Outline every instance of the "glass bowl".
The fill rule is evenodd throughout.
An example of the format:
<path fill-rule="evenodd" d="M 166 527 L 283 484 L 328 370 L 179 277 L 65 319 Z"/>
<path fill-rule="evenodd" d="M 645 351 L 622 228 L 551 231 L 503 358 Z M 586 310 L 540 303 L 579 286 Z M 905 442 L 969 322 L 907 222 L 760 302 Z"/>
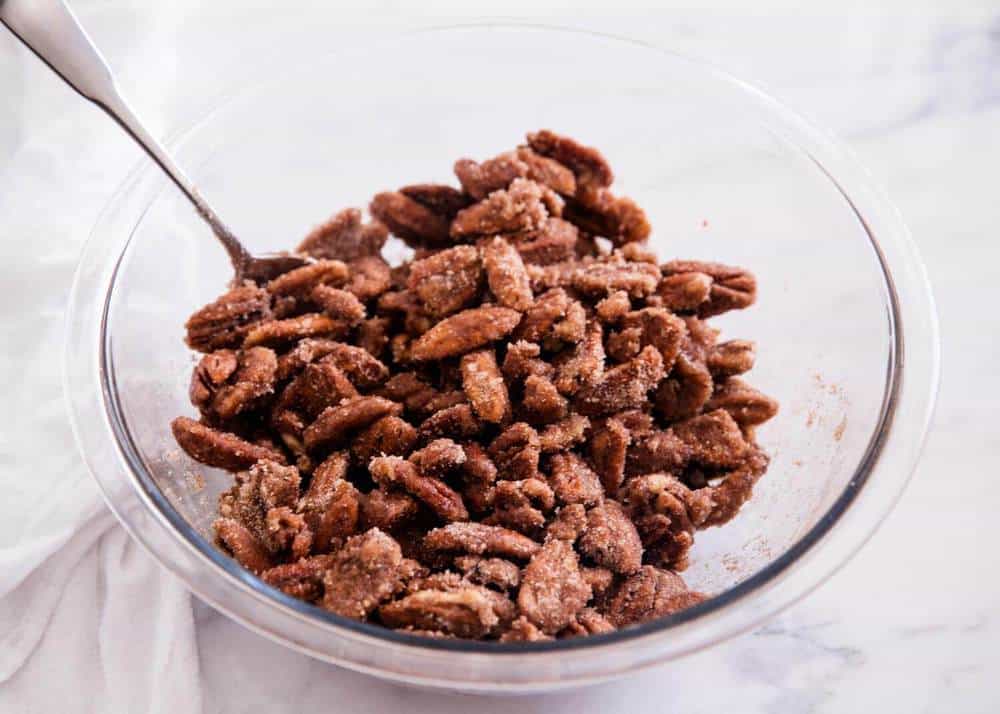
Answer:
<path fill-rule="evenodd" d="M 616 190 L 645 206 L 655 230 L 651 244 L 661 256 L 716 260 L 748 267 L 757 274 L 761 292 L 756 307 L 716 319 L 725 337 L 753 338 L 760 348 L 752 383 L 781 402 L 781 413 L 758 434 L 773 458 L 770 470 L 736 521 L 698 534 L 686 580 L 714 597 L 673 616 L 606 635 L 547 643 L 503 644 L 427 639 L 350 621 L 284 595 L 258 580 L 212 546 L 210 530 L 218 494 L 232 477 L 191 462 L 175 445 L 168 425 L 174 416 L 192 413 L 186 390 L 193 359 L 183 342 L 182 324 L 191 312 L 220 293 L 231 274 L 223 252 L 187 203 L 150 162 L 141 164 L 112 198 L 85 247 L 69 306 L 66 387 L 80 448 L 114 512 L 135 538 L 203 600 L 267 637 L 324 660 L 397 681 L 463 690 L 509 692 L 557 688 L 605 679 L 704 648 L 753 627 L 821 584 L 862 545 L 895 503 L 915 466 L 930 418 L 938 379 L 938 338 L 934 306 L 924 270 L 900 217 L 845 150 L 765 94 L 698 62 L 621 39 L 553 28 L 488 24 L 421 31 L 323 57 L 265 80 L 228 100 L 171 144 L 181 162 L 253 251 L 293 247 L 309 228 L 344 206 L 364 206 L 375 192 L 418 181 L 451 181 L 451 161 L 462 156 L 486 157 L 520 143 L 525 132 L 546 126 L 603 149 L 616 170 Z"/>

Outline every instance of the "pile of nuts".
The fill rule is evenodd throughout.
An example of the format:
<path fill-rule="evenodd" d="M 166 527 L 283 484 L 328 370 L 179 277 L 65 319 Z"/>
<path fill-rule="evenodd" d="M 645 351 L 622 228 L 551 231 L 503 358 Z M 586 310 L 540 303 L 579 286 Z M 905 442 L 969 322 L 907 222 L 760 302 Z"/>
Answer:
<path fill-rule="evenodd" d="M 538 131 L 519 148 L 482 162 L 462 158 L 453 167 L 462 187 L 420 183 L 374 196 L 367 224 L 358 209 L 343 210 L 307 236 L 296 251 L 315 260 L 261 285 L 241 283 L 192 315 L 186 325 L 188 346 L 204 354 L 193 373 L 189 395 L 201 418 L 178 417 L 171 425 L 177 442 L 194 460 L 235 473 L 235 485 L 221 496 L 215 530 L 220 547 L 272 586 L 337 614 L 430 636 L 531 642 L 603 632 L 676 612 L 705 599 L 681 580 L 696 531 L 733 519 L 769 465 L 753 431 L 777 412 L 777 404 L 738 377 L 754 365 L 755 344 L 744 340 L 721 342 L 707 318 L 754 303 L 757 283 L 748 271 L 715 263 L 675 260 L 661 264 L 644 245 L 651 228 L 640 206 L 611 192 L 612 170 L 599 151 L 549 131 Z M 392 267 L 380 255 L 390 233 L 412 248 L 412 258 Z"/>

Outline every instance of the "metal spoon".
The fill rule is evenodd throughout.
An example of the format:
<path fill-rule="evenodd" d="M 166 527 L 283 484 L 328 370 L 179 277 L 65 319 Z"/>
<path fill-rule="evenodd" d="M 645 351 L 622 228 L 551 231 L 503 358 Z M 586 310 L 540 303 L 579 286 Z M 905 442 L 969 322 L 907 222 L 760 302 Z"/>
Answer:
<path fill-rule="evenodd" d="M 262 282 L 309 262 L 308 258 L 286 254 L 252 255 L 222 221 L 170 155 L 146 129 L 119 91 L 109 67 L 63 0 L 0 0 L 0 21 L 74 90 L 103 110 L 129 134 L 164 171 L 190 201 L 209 225 L 228 253 L 235 272 L 234 283 L 238 284 L 244 280 Z"/>

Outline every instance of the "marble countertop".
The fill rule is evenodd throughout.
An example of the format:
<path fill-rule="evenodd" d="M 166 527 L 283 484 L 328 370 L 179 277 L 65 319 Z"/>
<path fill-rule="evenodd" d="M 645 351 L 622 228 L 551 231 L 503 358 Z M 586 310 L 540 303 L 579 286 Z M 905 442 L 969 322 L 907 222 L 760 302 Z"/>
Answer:
<path fill-rule="evenodd" d="M 773 0 L 748 8 L 715 2 L 701 9 L 649 10 L 640 2 L 574 3 L 538 0 L 505 5 L 505 15 L 609 31 L 705 57 L 764 88 L 845 138 L 898 205 L 926 261 L 939 304 L 945 365 L 936 419 L 917 473 L 897 508 L 863 551 L 818 591 L 758 629 L 710 650 L 624 680 L 573 692 L 507 700 L 413 691 L 322 664 L 258 637 L 195 600 L 196 672 L 204 712 L 287 711 L 531 712 L 658 711 L 836 712 L 878 709 L 890 712 L 996 712 L 1000 682 L 994 671 L 1000 641 L 1000 490 L 996 486 L 1000 447 L 992 396 L 1000 391 L 1000 325 L 989 297 L 1000 254 L 995 235 L 1000 218 L 995 167 L 1000 166 L 1000 6 L 986 2 L 873 10 L 860 3 L 822 3 L 792 12 Z M 15 499 L 22 479 L 80 467 L 57 393 L 61 318 L 75 257 L 101 207 L 138 156 L 137 150 L 0 32 L 0 262 L 6 299 L 0 306 L 8 347 L 0 357 L 9 406 L 0 417 L 0 476 Z M 325 2 L 277 3 L 220 1 L 201 7 L 193 0 L 167 4 L 132 0 L 82 0 L 72 3 L 159 134 L 167 135 L 213 102 L 221 87 L 252 75 L 275 57 L 399 25 L 478 17 L 486 12 L 480 3 L 422 3 L 421 16 L 390 0 L 332 11 Z M 0 702 L 17 702 L 22 711 L 49 711 L 56 694 L 80 687 L 70 660 L 56 661 L 52 648 L 39 648 L 27 665 L 0 684 Z M 0 525 L 0 545 L 12 544 L 30 516 L 14 513 Z M 87 650 L 88 622 L 80 623 L 80 646 L 66 646 L 67 657 Z M 47 693 L 33 689 L 37 672 L 46 673 Z M 24 321 L 26 305 L 42 319 Z M 98 569 L 78 576 L 102 578 Z"/>

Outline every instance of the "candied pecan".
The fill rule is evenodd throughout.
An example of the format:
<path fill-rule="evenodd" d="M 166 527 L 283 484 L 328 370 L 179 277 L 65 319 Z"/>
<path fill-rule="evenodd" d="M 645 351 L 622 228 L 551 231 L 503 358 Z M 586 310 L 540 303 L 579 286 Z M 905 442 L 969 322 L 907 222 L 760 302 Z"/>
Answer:
<path fill-rule="evenodd" d="M 422 379 L 414 372 L 398 372 L 387 381 L 378 392 L 378 395 L 403 404 L 408 412 L 419 414 L 430 413 L 426 406 L 438 396 L 439 392 Z"/>
<path fill-rule="evenodd" d="M 311 450 L 333 446 L 343 442 L 351 435 L 385 416 L 399 416 L 402 411 L 402 406 L 394 402 L 375 396 L 360 396 L 342 402 L 336 406 L 327 407 L 304 432 L 304 445 Z"/>
<path fill-rule="evenodd" d="M 582 578 L 591 586 L 595 596 L 595 599 L 604 595 L 611 587 L 615 581 L 615 575 L 611 570 L 601 567 L 580 567 Z"/>
<path fill-rule="evenodd" d="M 228 349 L 221 349 L 204 355 L 192 373 L 189 389 L 189 396 L 191 403 L 204 413 L 211 411 L 211 402 L 214 395 L 219 388 L 226 384 L 238 367 L 238 357 L 235 351 Z"/>
<path fill-rule="evenodd" d="M 313 534 L 315 551 L 326 552 L 332 544 L 356 533 L 359 519 L 359 493 L 353 485 L 346 480 L 349 462 L 346 452 L 335 452 L 315 469 L 307 491 L 299 500 L 297 510 L 303 515 Z"/>
<path fill-rule="evenodd" d="M 343 288 L 364 302 L 374 299 L 391 288 L 392 284 L 391 270 L 386 262 L 378 255 L 362 257 L 350 262 L 348 266 L 350 278 Z"/>
<path fill-rule="evenodd" d="M 497 558 L 487 558 L 471 555 L 466 555 L 455 558 L 455 566 L 462 571 L 466 579 L 474 583 L 488 587 L 492 586 L 501 591 L 507 591 L 517 588 L 520 583 L 520 567 L 508 560 Z"/>
<path fill-rule="evenodd" d="M 464 464 L 466 459 L 465 450 L 451 439 L 436 439 L 423 448 L 412 453 L 408 459 L 424 475 L 440 478 Z"/>
<path fill-rule="evenodd" d="M 568 411 L 568 402 L 559 392 L 551 381 L 545 377 L 532 375 L 525 380 L 521 407 L 521 411 L 529 422 L 536 424 L 547 424 L 564 418 Z"/>
<path fill-rule="evenodd" d="M 271 586 L 281 590 L 287 595 L 310 602 L 315 602 L 323 596 L 323 576 L 325 572 L 333 563 L 335 556 L 328 554 L 324 554 L 301 559 L 295 562 L 279 565 L 262 572 L 261 579 Z"/>
<path fill-rule="evenodd" d="M 532 284 L 532 288 L 535 293 L 541 293 L 554 288 L 571 286 L 575 274 L 581 265 L 581 261 L 573 260 L 565 260 L 545 265 L 535 265 L 526 262 L 526 269 Z M 583 261 L 583 264 L 589 264 L 593 261 Z"/>
<path fill-rule="evenodd" d="M 497 475 L 497 470 L 495 465 L 480 445 L 474 442 L 463 445 L 466 458 L 462 468 L 462 490 L 463 499 L 473 510 L 481 513 L 492 506 L 495 494 L 494 485 Z"/>
<path fill-rule="evenodd" d="M 750 370 L 754 366 L 756 346 L 754 342 L 747 340 L 732 340 L 712 346 L 705 363 L 715 379 L 730 377 L 742 374 Z"/>
<path fill-rule="evenodd" d="M 554 191 L 565 196 L 572 196 L 576 191 L 576 178 L 572 170 L 558 161 L 541 155 L 527 146 L 520 146 L 516 151 L 517 158 L 525 164 L 528 169 L 526 177 L 541 184 L 546 185 Z"/>
<path fill-rule="evenodd" d="M 357 327 L 356 338 L 358 346 L 377 359 L 381 359 L 389 342 L 389 333 L 391 322 L 388 318 L 380 317 L 374 317 L 364 321 Z"/>
<path fill-rule="evenodd" d="M 534 300 L 530 281 L 520 254 L 511 244 L 498 236 L 484 245 L 484 262 L 489 288 L 500 305 L 521 311 L 528 309 Z"/>
<path fill-rule="evenodd" d="M 589 558 L 598 565 L 620 574 L 630 574 L 638 571 L 642 564 L 643 547 L 638 531 L 623 509 L 617 502 L 609 500 L 587 511 L 586 528 L 580 537 L 577 546 L 581 554 Z"/>
<path fill-rule="evenodd" d="M 326 315 L 315 313 L 310 313 L 291 318 L 261 322 L 248 331 L 244 339 L 244 349 L 260 345 L 273 346 L 283 345 L 304 338 L 315 337 L 341 337 L 347 334 L 350 326 L 346 321 L 332 319 Z"/>
<path fill-rule="evenodd" d="M 554 639 L 553 637 L 544 633 L 522 615 L 513 621 L 507 630 L 500 636 L 499 641 L 504 643 L 515 642 L 531 642 L 550 641 Z"/>
<path fill-rule="evenodd" d="M 719 468 L 733 468 L 739 466 L 748 451 L 748 446 L 741 433 L 737 424 L 729 413 L 721 408 L 676 424 L 672 428 L 673 434 L 688 447 L 691 460 L 704 466 Z"/>
<path fill-rule="evenodd" d="M 635 357 L 642 348 L 642 330 L 637 327 L 629 327 L 618 331 L 611 332 L 607 341 L 607 355 L 616 362 L 625 362 Z"/>
<path fill-rule="evenodd" d="M 599 416 L 642 406 L 646 400 L 647 392 L 656 386 L 664 376 L 663 359 L 660 352 L 651 345 L 643 349 L 637 357 L 606 372 L 598 383 L 584 388 L 577 393 L 575 403 L 577 411 L 588 416 Z"/>
<path fill-rule="evenodd" d="M 171 427 L 174 438 L 184 451 L 194 459 L 206 465 L 233 471 L 248 468 L 257 461 L 268 459 L 285 463 L 285 456 L 275 449 L 249 442 L 233 434 L 217 430 L 186 417 L 178 417 L 172 421 Z"/>
<path fill-rule="evenodd" d="M 559 135 L 546 129 L 527 134 L 528 144 L 534 151 L 543 156 L 551 158 L 566 166 L 574 173 L 577 183 L 581 186 L 597 186 L 602 187 L 611 185 L 614 177 L 610 166 L 602 154 L 597 149 L 583 145 L 571 138 Z"/>
<path fill-rule="evenodd" d="M 233 557 L 245 568 L 258 575 L 274 566 L 272 557 L 268 550 L 250 530 L 237 520 L 229 518 L 218 518 L 212 525 L 218 540 Z"/>
<path fill-rule="evenodd" d="M 618 291 L 623 291 L 634 298 L 641 298 L 651 295 L 655 290 L 660 278 L 660 271 L 656 266 L 645 263 L 628 263 L 619 255 L 614 255 L 607 258 L 576 268 L 570 278 L 572 286 L 581 293 L 594 297 L 602 297 Z"/>
<path fill-rule="evenodd" d="M 272 460 L 262 460 L 255 463 L 249 470 L 249 478 L 259 493 L 260 502 L 263 508 L 268 509 L 295 505 L 299 498 L 300 476 L 297 469 L 293 466 L 287 466 Z"/>
<path fill-rule="evenodd" d="M 414 464 L 396 456 L 374 457 L 369 464 L 369 471 L 375 482 L 387 488 L 393 486 L 401 488 L 423 502 L 444 521 L 463 521 L 468 519 L 468 512 L 459 494 L 438 479 L 421 473 Z"/>
<path fill-rule="evenodd" d="M 703 273 L 697 272 L 686 272 L 666 275 L 662 278 L 657 290 L 657 295 L 662 299 L 664 307 L 676 312 L 692 312 L 709 299 L 713 282 L 711 277 Z"/>
<path fill-rule="evenodd" d="M 582 339 L 575 345 L 573 349 L 558 356 L 556 362 L 556 373 L 554 384 L 561 394 L 572 396 L 585 387 L 591 387 L 600 382 L 604 374 L 605 352 L 603 341 L 603 331 L 600 323 L 593 321 L 588 322 Z"/>
<path fill-rule="evenodd" d="M 677 472 L 686 465 L 691 456 L 691 450 L 686 443 L 676 436 L 672 430 L 648 432 L 636 437 L 627 451 L 626 471 L 631 475 L 652 473 L 659 471 Z"/>
<path fill-rule="evenodd" d="M 415 445 L 417 440 L 417 430 L 407 422 L 396 416 L 386 416 L 377 421 L 356 436 L 351 443 L 351 452 L 365 467 L 373 456 L 383 455 L 407 456 Z"/>
<path fill-rule="evenodd" d="M 410 245 L 419 246 L 424 244 L 440 246 L 449 244 L 449 217 L 429 208 L 416 200 L 399 192 L 384 192 L 375 195 L 368 207 L 372 215 L 387 226 L 392 233 Z"/>
<path fill-rule="evenodd" d="M 659 350 L 663 359 L 664 369 L 668 374 L 672 369 L 676 359 L 687 336 L 687 329 L 683 320 L 677 317 L 664 308 L 647 308 L 627 313 L 620 322 L 624 328 L 639 329 L 639 344 L 642 348 L 650 344 Z"/>
<path fill-rule="evenodd" d="M 360 521 L 364 529 L 377 528 L 387 531 L 395 531 L 415 517 L 419 513 L 420 506 L 416 500 L 404 492 L 393 489 L 378 488 L 360 497 Z"/>
<path fill-rule="evenodd" d="M 494 191 L 506 188 L 514 179 L 527 176 L 528 172 L 528 167 L 526 163 L 520 160 L 514 152 L 507 152 L 481 163 L 465 158 L 456 161 L 453 168 L 456 176 L 459 180 L 465 192 L 477 200 L 481 200 Z"/>
<path fill-rule="evenodd" d="M 474 246 L 462 245 L 438 252 L 428 257 L 413 262 L 410 267 L 407 284 L 409 289 L 420 301 L 424 310 L 433 317 L 442 317 L 457 311 L 476 299 L 480 292 L 483 280 L 483 266 L 478 249 Z"/>
<path fill-rule="evenodd" d="M 424 538 L 424 544 L 430 551 L 449 551 L 484 556 L 494 556 L 522 560 L 526 560 L 536 553 L 540 547 L 538 543 L 519 533 L 503 527 L 486 525 L 481 523 L 465 522 L 451 524 L 431 530 Z"/>
<path fill-rule="evenodd" d="M 423 421 L 418 430 L 418 440 L 423 444 L 438 438 L 468 439 L 474 436 L 482 430 L 482 423 L 477 419 L 469 405 L 463 403 L 442 409 Z"/>
<path fill-rule="evenodd" d="M 254 326 L 271 318 L 271 296 L 266 290 L 248 283 L 234 288 L 192 314 L 185 324 L 187 344 L 193 349 L 203 352 L 209 352 L 222 348 L 238 347 L 243 341 L 245 336 Z"/>
<path fill-rule="evenodd" d="M 327 347 L 328 351 L 321 358 L 320 362 L 332 364 L 344 372 L 355 385 L 362 389 L 371 389 L 384 382 L 388 378 L 389 370 L 384 364 L 361 347 L 332 341 Z"/>
<path fill-rule="evenodd" d="M 524 263 L 537 266 L 550 266 L 575 257 L 581 239 L 578 228 L 570 222 L 550 215 L 537 230 L 527 233 L 519 234 L 513 244 Z"/>
<path fill-rule="evenodd" d="M 348 277 L 348 266 L 340 260 L 320 260 L 285 273 L 270 281 L 267 285 L 268 291 L 276 297 L 292 297 L 298 299 L 308 299 L 315 287 L 322 284 L 337 286 L 343 285 Z"/>
<path fill-rule="evenodd" d="M 708 299 L 698 304 L 696 310 L 699 317 L 704 318 L 714 316 L 730 310 L 747 308 L 756 301 L 756 280 L 752 273 L 744 269 L 715 263 L 696 261 L 675 260 L 664 264 L 661 269 L 665 276 L 683 274 L 698 273 L 709 277 L 711 281 Z"/>
<path fill-rule="evenodd" d="M 575 343 L 583 339 L 585 328 L 585 313 L 579 302 L 570 298 L 562 288 L 554 288 L 541 295 L 525 313 L 513 336 L 515 340 L 538 343 L 547 348 L 558 349 L 562 342 Z"/>
<path fill-rule="evenodd" d="M 290 409 L 298 412 L 313 420 L 326 408 L 340 404 L 343 400 L 356 397 L 358 392 L 342 370 L 325 360 L 318 363 L 310 364 L 283 390 L 277 406 L 279 412 Z"/>
<path fill-rule="evenodd" d="M 237 369 L 222 382 L 213 382 L 209 370 L 214 369 L 216 379 L 229 368 L 229 360 L 223 357 L 224 365 L 215 364 L 217 352 L 206 356 L 193 373 L 191 388 L 192 399 L 205 413 L 212 414 L 224 420 L 229 420 L 239 414 L 253 409 L 260 405 L 262 399 L 273 393 L 276 381 L 277 357 L 269 348 L 255 347 L 240 352 L 236 358 Z M 210 358 L 214 364 L 205 364 Z"/>
<path fill-rule="evenodd" d="M 311 231 L 298 246 L 297 252 L 306 254 L 318 259 L 334 259 L 349 261 L 363 256 L 379 254 L 389 234 L 386 227 L 377 221 L 363 224 L 360 210 L 356 208 L 347 208 L 337 213 L 327 221 Z"/>
<path fill-rule="evenodd" d="M 562 504 L 569 504 L 580 503 L 586 505 L 591 505 L 601 500 L 604 494 L 602 487 L 597 475 L 577 454 L 570 452 L 565 452 L 552 455 L 550 459 L 550 482 L 557 498 Z"/>
<path fill-rule="evenodd" d="M 548 197 L 545 192 L 550 190 L 535 182 L 521 178 L 514 179 L 506 190 L 496 190 L 483 200 L 459 212 L 451 224 L 450 230 L 452 238 L 464 238 L 538 230 L 551 211 L 547 205 Z"/>
<path fill-rule="evenodd" d="M 333 561 L 323 575 L 324 594 L 321 603 L 322 607 L 343 616 L 362 620 L 371 613 L 383 602 L 389 599 L 404 588 L 406 575 L 417 569 L 415 564 L 404 559 L 398 543 L 376 527 L 363 534 L 352 536 L 334 556 Z"/>
<path fill-rule="evenodd" d="M 493 306 L 486 306 L 460 312 L 436 324 L 413 343 L 410 349 L 410 354 L 413 359 L 420 361 L 438 360 L 463 354 L 469 352 L 508 335 L 517 325 L 521 318 L 521 313 L 508 308 Z"/>
<path fill-rule="evenodd" d="M 288 552 L 292 558 L 297 559 L 307 556 L 313 544 L 313 535 L 304 518 L 286 506 L 268 509 L 265 518 L 265 522 L 270 546 L 274 552 Z"/>
<path fill-rule="evenodd" d="M 711 511 L 697 526 L 706 527 L 722 525 L 732 519 L 743 505 L 751 496 L 753 487 L 767 469 L 769 459 L 760 449 L 754 448 L 744 462 L 734 470 L 729 472 L 718 486 L 694 491 L 695 496 L 701 496 L 703 491 L 708 491 L 708 496 L 711 500 Z"/>
<path fill-rule="evenodd" d="M 553 366 L 540 359 L 541 349 L 538 344 L 521 340 L 509 344 L 502 368 L 503 374 L 509 382 L 521 382 L 530 375 L 548 376 L 553 373 Z"/>
<path fill-rule="evenodd" d="M 534 477 L 538 472 L 538 465 L 540 453 L 540 441 L 537 431 L 524 422 L 518 422 L 509 427 L 492 441 L 489 447 L 489 452 L 500 474 L 508 479 L 517 480 Z"/>
<path fill-rule="evenodd" d="M 671 614 L 704 601 L 706 597 L 700 593 L 690 590 L 681 578 L 674 573 L 647 565 L 621 584 L 611 599 L 608 608 L 607 616 L 610 622 L 617 627 L 643 622 Z"/>
<path fill-rule="evenodd" d="M 646 550 L 646 561 L 667 566 L 679 571 L 685 569 L 688 564 L 687 553 L 693 543 L 693 531 L 710 516 L 713 502 L 709 493 L 704 490 L 692 491 L 676 478 L 663 474 L 652 474 L 631 478 L 623 487 L 629 514 L 639 533 Z"/>
<path fill-rule="evenodd" d="M 559 633 L 559 637 L 563 638 L 611 632 L 616 629 L 614 625 L 595 609 L 591 608 L 585 608 L 577 614 L 575 619 L 564 630 Z"/>
<path fill-rule="evenodd" d="M 594 427 L 590 441 L 590 458 L 606 492 L 610 494 L 616 493 L 624 478 L 627 451 L 631 440 L 631 435 L 629 431 L 619 419 L 612 417 Z"/>
<path fill-rule="evenodd" d="M 494 513 L 483 522 L 492 525 L 501 525 L 528 534 L 534 534 L 544 526 L 546 520 L 545 513 L 555 506 L 555 497 L 550 487 L 540 478 L 529 478 L 518 481 L 505 480 L 497 482 L 495 489 L 494 504 Z"/>
<path fill-rule="evenodd" d="M 555 517 L 549 523 L 546 530 L 546 539 L 556 538 L 574 543 L 586 527 L 586 508 L 581 502 L 560 507 Z"/>
<path fill-rule="evenodd" d="M 688 337 L 681 350 L 690 355 L 692 359 L 705 363 L 709 355 L 715 347 L 720 330 L 711 326 L 707 321 L 691 315 L 682 316 L 688 331 Z"/>
<path fill-rule="evenodd" d="M 622 289 L 611 293 L 596 304 L 595 310 L 600 320 L 608 324 L 617 324 L 625 315 L 631 311 L 631 304 L 628 293 Z"/>
<path fill-rule="evenodd" d="M 542 453 L 551 453 L 568 449 L 579 443 L 583 442 L 591 421 L 586 417 L 576 414 L 571 414 L 563 420 L 548 425 L 539 435 L 539 445 Z"/>
<path fill-rule="evenodd" d="M 635 242 L 645 241 L 651 233 L 651 226 L 643 209 L 630 198 L 616 196 L 605 188 L 582 187 L 577 192 L 574 200 L 568 202 L 565 210 L 567 218 L 588 233 L 605 237 L 617 246 L 623 246 Z"/>
<path fill-rule="evenodd" d="M 482 420 L 493 423 L 501 423 L 509 416 L 511 407 L 507 387 L 497 364 L 494 351 L 490 349 L 485 349 L 463 355 L 460 362 L 461 368 L 463 390 L 477 416 Z"/>
<path fill-rule="evenodd" d="M 705 409 L 709 411 L 722 409 L 729 413 L 739 426 L 756 426 L 765 422 L 776 415 L 778 408 L 778 402 L 758 391 L 742 380 L 734 377 L 730 377 L 716 387 L 712 396 L 705 405 Z"/>
<path fill-rule="evenodd" d="M 278 381 L 284 381 L 294 376 L 307 365 L 318 360 L 332 351 L 338 343 L 332 340 L 317 338 L 307 338 L 298 342 L 295 347 L 279 357 L 276 377 Z"/>
<path fill-rule="evenodd" d="M 564 540 L 552 539 L 545 544 L 531 559 L 524 571 L 517 601 L 521 613 L 545 633 L 554 634 L 569 625 L 592 596 L 592 590 L 580 573 L 578 559 L 571 545 Z"/>
<path fill-rule="evenodd" d="M 515 615 L 515 606 L 506 596 L 478 585 L 464 583 L 441 589 L 420 590 L 379 608 L 380 620 L 391 628 L 409 627 L 422 630 L 440 631 L 461 637 L 480 638 L 495 634 L 509 626 Z"/>
<path fill-rule="evenodd" d="M 665 420 L 670 422 L 689 418 L 698 414 L 711 396 L 713 387 L 712 379 L 707 367 L 702 363 L 681 352 L 677 357 L 671 372 L 658 388 L 654 396 L 654 403 L 658 412 Z"/>
<path fill-rule="evenodd" d="M 399 188 L 399 192 L 436 213 L 451 219 L 462 209 L 472 204 L 474 200 L 454 187 L 442 184 L 413 184 Z"/>
<path fill-rule="evenodd" d="M 324 311 L 326 315 L 336 320 L 344 322 L 351 326 L 355 326 L 362 322 L 366 316 L 365 307 L 353 293 L 326 285 L 316 285 L 311 294 L 311 300 Z"/>

